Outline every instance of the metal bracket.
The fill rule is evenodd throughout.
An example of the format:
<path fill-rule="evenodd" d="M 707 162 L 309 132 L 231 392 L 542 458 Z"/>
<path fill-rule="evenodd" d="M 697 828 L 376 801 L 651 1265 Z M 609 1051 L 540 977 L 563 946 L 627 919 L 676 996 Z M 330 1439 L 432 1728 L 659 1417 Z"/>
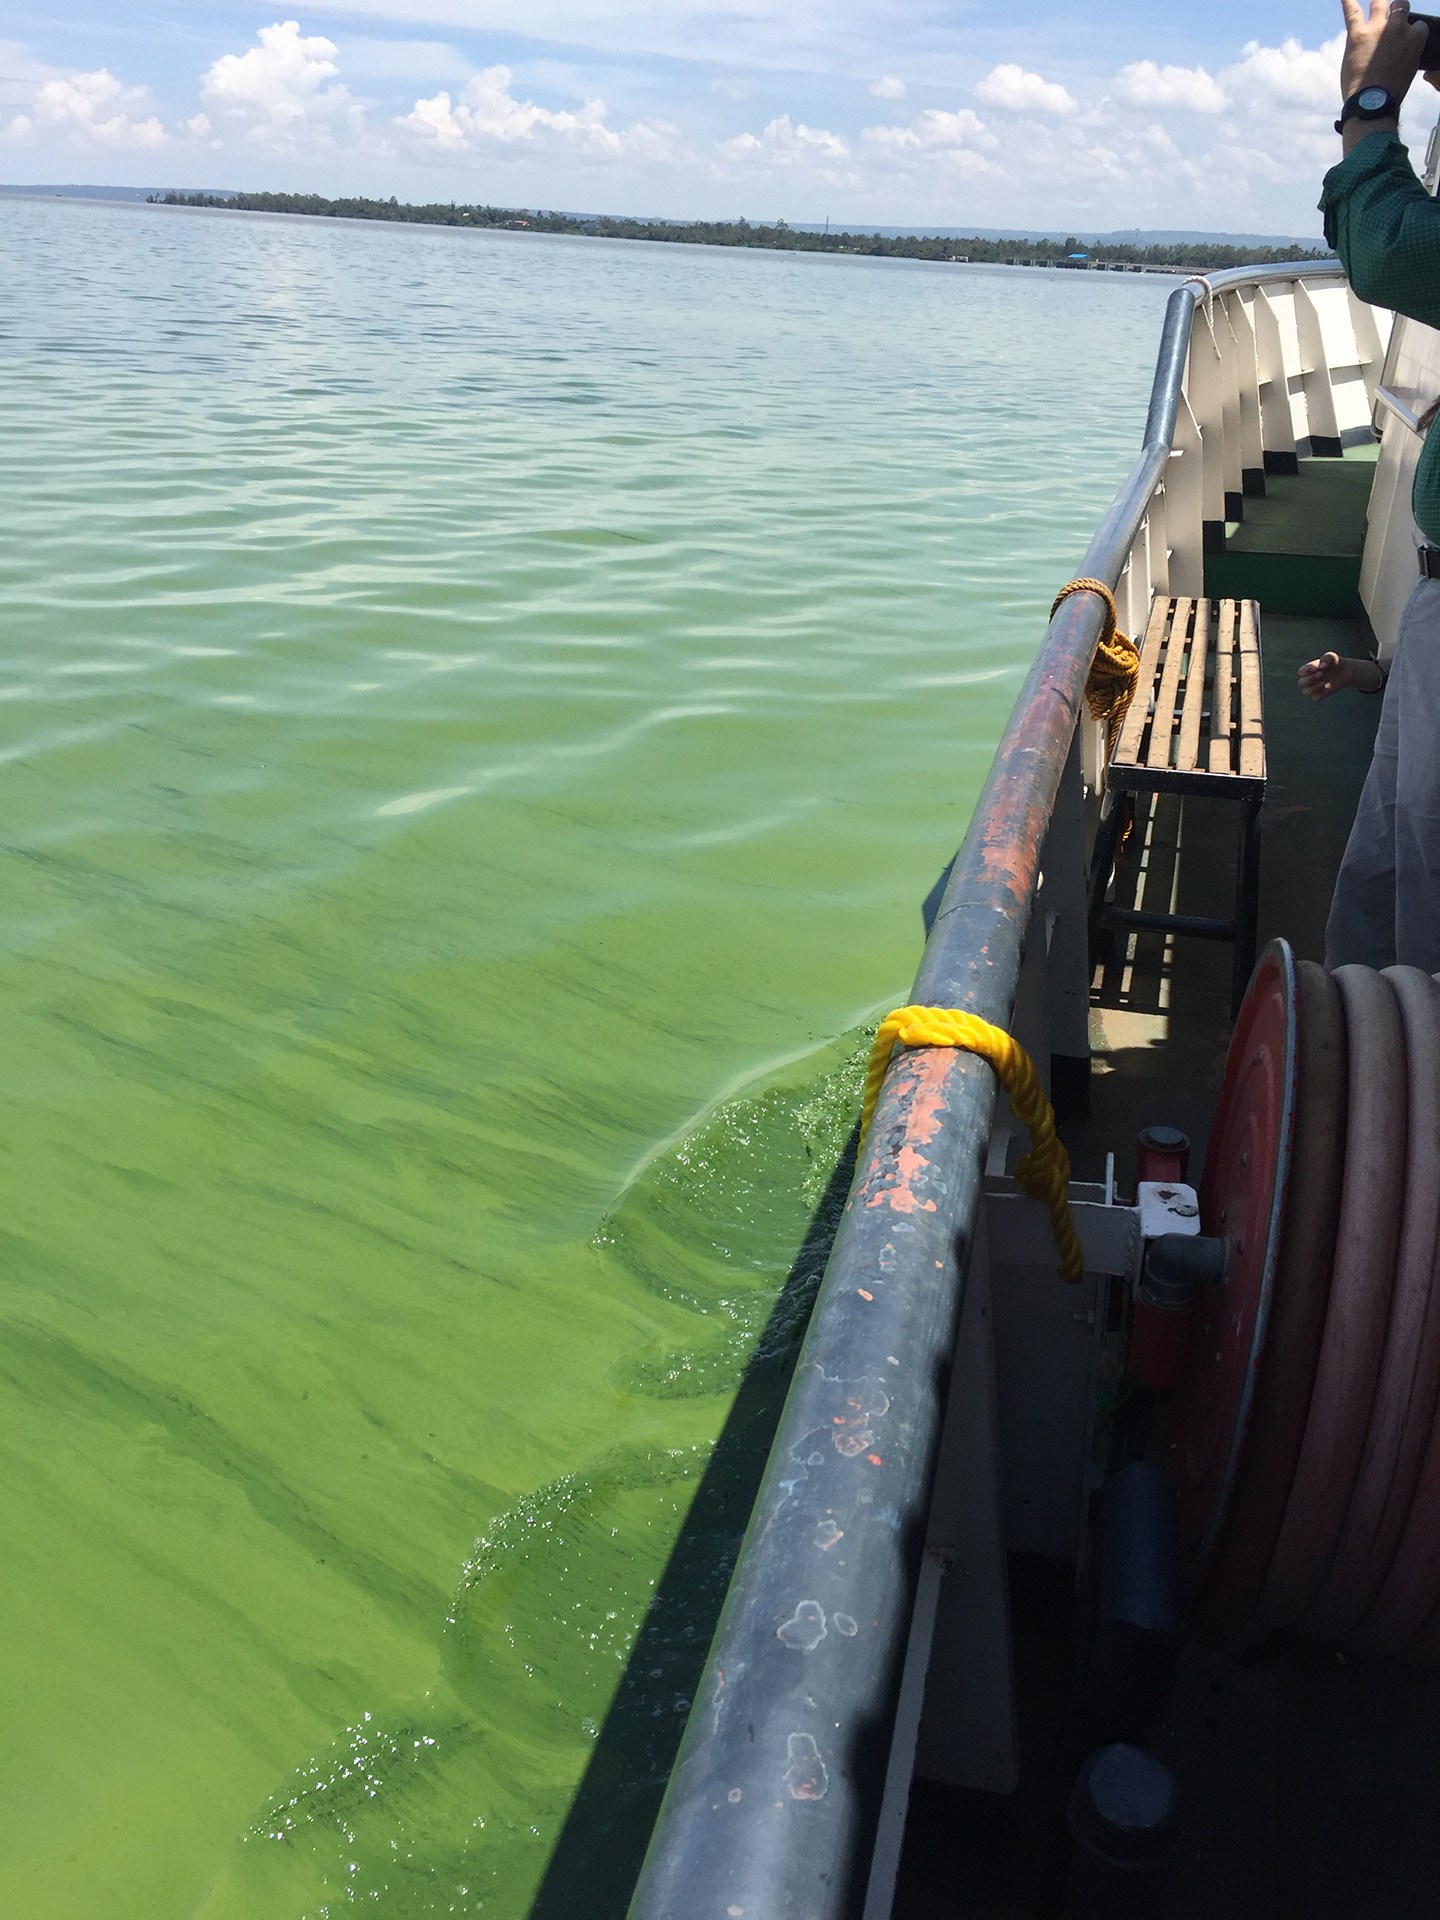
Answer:
<path fill-rule="evenodd" d="M 1125 1279 L 1132 1288 L 1138 1283 L 1145 1241 L 1170 1233 L 1198 1234 L 1200 1229 L 1198 1199 L 1194 1189 L 1181 1183 L 1140 1182 L 1135 1206 L 1124 1205 L 1115 1200 L 1112 1175 L 1105 1183 L 1071 1182 L 1069 1188 L 1070 1211 L 1084 1252 L 1086 1272 Z M 1042 1203 L 1024 1196 L 1011 1176 L 987 1171 L 984 1187 L 992 1263 L 996 1265 L 1042 1266 L 1055 1257 L 1049 1214 Z"/>

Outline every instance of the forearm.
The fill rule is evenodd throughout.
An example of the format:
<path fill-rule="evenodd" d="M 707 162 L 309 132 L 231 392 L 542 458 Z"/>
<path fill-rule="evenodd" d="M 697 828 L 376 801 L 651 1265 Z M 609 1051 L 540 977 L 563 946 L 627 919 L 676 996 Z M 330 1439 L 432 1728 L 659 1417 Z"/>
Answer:
<path fill-rule="evenodd" d="M 1347 157 L 1364 140 L 1374 134 L 1382 133 L 1398 135 L 1398 116 L 1387 116 L 1381 119 L 1365 121 L 1353 118 L 1342 127 L 1343 155 Z"/>
<path fill-rule="evenodd" d="M 1359 139 L 1349 142 L 1352 151 L 1326 178 L 1324 200 L 1326 236 L 1337 251 L 1357 295 L 1431 325 L 1440 325 L 1440 205 L 1430 197 L 1410 166 L 1405 150 L 1392 134 L 1367 124 Z"/>

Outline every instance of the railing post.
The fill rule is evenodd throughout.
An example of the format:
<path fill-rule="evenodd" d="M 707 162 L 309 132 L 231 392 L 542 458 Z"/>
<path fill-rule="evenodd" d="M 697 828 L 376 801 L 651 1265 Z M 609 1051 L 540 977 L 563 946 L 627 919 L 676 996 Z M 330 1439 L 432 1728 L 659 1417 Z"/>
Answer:
<path fill-rule="evenodd" d="M 1223 437 L 1222 449 L 1225 522 L 1239 522 L 1244 516 L 1243 492 L 1242 414 L 1237 343 L 1231 321 L 1231 303 L 1218 294 L 1212 301 L 1210 310 L 1217 352 Z"/>
<path fill-rule="evenodd" d="M 1336 457 L 1343 449 L 1323 331 L 1318 311 L 1306 288 L 1297 282 L 1293 292 L 1294 307 L 1311 455 Z"/>
<path fill-rule="evenodd" d="M 1223 551 L 1226 518 L 1225 431 L 1219 348 L 1201 305 L 1197 306 L 1192 328 L 1184 397 L 1198 431 L 1201 481 L 1202 552 Z"/>
<path fill-rule="evenodd" d="M 1145 524 L 1152 598 L 1155 593 L 1168 594 L 1172 593 L 1166 498 L 1164 486 L 1160 485 L 1152 496 Z M 1148 604 L 1142 612 L 1148 621 Z"/>
<path fill-rule="evenodd" d="M 1238 293 L 1228 297 L 1226 302 L 1235 344 L 1236 373 L 1240 422 L 1239 435 L 1242 494 L 1248 497 L 1264 496 L 1265 488 L 1264 451 L 1256 336 L 1252 315 L 1242 295 Z"/>
<path fill-rule="evenodd" d="M 1091 1050 L 1089 1036 L 1088 865 L 1079 731 L 1077 727 L 1063 770 L 1041 856 L 1041 878 L 1031 927 L 1031 944 L 1037 948 L 1044 966 L 1045 1044 L 1048 1051 L 1051 1094 L 1063 1111 L 1083 1111 L 1088 1098 Z"/>
<path fill-rule="evenodd" d="M 1387 347 L 1382 340 L 1373 309 L 1347 286 L 1348 308 L 1368 397 L 1372 406 L 1385 362 Z"/>
<path fill-rule="evenodd" d="M 1289 369 L 1279 315 L 1275 305 L 1265 290 L 1257 287 L 1253 305 L 1262 425 L 1263 463 L 1267 474 L 1292 474 L 1298 471 L 1297 443 L 1294 427 L 1294 407 L 1289 389 Z"/>
<path fill-rule="evenodd" d="M 1200 430 L 1184 393 L 1178 403 L 1172 454 L 1165 474 L 1165 523 L 1170 544 L 1169 590 L 1175 594 L 1198 595 L 1203 592 L 1204 519 L 1203 445 Z"/>

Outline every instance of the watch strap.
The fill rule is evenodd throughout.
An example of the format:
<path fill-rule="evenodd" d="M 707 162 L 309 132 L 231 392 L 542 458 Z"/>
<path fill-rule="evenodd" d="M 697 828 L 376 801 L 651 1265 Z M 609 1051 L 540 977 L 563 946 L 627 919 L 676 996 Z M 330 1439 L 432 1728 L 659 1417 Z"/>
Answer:
<path fill-rule="evenodd" d="M 1370 120 L 1394 117 L 1398 120 L 1401 103 L 1397 97 L 1387 91 L 1381 104 L 1374 107 L 1364 108 L 1359 105 L 1361 94 L 1379 89 L 1366 87 L 1358 90 L 1346 99 L 1342 106 L 1340 116 L 1334 124 L 1336 132 L 1341 132 L 1348 121 L 1355 118 Z"/>

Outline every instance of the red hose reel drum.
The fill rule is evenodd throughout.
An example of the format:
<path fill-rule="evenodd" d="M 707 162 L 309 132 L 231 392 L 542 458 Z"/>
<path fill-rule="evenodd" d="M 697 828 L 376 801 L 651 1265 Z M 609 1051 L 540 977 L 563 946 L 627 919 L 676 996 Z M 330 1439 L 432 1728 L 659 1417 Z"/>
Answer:
<path fill-rule="evenodd" d="M 1282 981 L 1289 961 L 1294 986 L 1295 1100 L 1286 1192 L 1271 1288 L 1271 1310 L 1260 1353 L 1255 1393 L 1226 1508 L 1214 1530 L 1215 1545 L 1205 1572 L 1199 1623 L 1213 1632 L 1230 1633 L 1253 1618 L 1266 1580 L 1273 1544 L 1282 1522 L 1302 1444 L 1325 1323 L 1339 1206 L 1342 1165 L 1346 1036 L 1338 988 L 1320 966 L 1292 960 L 1287 949 L 1275 957 Z M 1228 1203 L 1219 1191 L 1224 1166 L 1236 1167 L 1238 1154 L 1212 1154 L 1215 1182 L 1202 1193 L 1202 1226 L 1207 1205 L 1216 1219 Z M 1188 1415 L 1188 1394 L 1177 1409 L 1182 1426 Z"/>
<path fill-rule="evenodd" d="M 1179 1497 L 1182 1549 L 1195 1572 L 1208 1565 L 1229 1506 L 1249 1424 L 1267 1332 L 1288 1182 L 1297 1092 L 1297 966 L 1287 944 L 1276 941 L 1264 951 L 1236 1021 L 1199 1194 L 1201 1231 L 1226 1243 L 1225 1280 L 1219 1288 L 1208 1289 L 1198 1308 L 1188 1379 L 1176 1397 L 1172 1469 Z"/>
<path fill-rule="evenodd" d="M 1174 1396 L 1172 1464 L 1199 1630 L 1232 1641 L 1286 1626 L 1363 1654 L 1440 1659 L 1440 986 L 1414 969 L 1339 968 L 1333 978 L 1276 941 L 1264 952 L 1235 1026 L 1200 1193 L 1202 1231 L 1226 1242 L 1226 1275 L 1203 1299 L 1188 1375 Z"/>

